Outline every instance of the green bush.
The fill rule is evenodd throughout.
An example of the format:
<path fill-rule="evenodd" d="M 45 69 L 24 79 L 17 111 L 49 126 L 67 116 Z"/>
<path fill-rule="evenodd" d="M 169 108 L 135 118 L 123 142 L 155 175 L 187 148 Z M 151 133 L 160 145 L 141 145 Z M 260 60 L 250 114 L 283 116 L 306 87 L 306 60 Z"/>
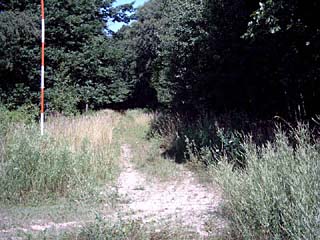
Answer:
<path fill-rule="evenodd" d="M 300 126 L 290 134 L 293 136 L 290 144 L 287 135 L 280 131 L 277 132 L 275 142 L 270 142 L 260 147 L 248 140 L 244 145 L 246 154 L 247 168 L 244 170 L 234 170 L 232 165 L 227 161 L 222 161 L 217 165 L 212 167 L 212 174 L 223 187 L 226 199 L 226 208 L 230 218 L 231 224 L 236 234 L 244 239 L 320 239 L 320 143 L 312 138 L 306 126 Z"/>
<path fill-rule="evenodd" d="M 222 156 L 226 155 L 233 159 L 234 165 L 244 167 L 243 150 L 241 143 L 243 135 L 233 130 L 237 129 L 241 130 L 247 127 L 239 125 L 247 119 L 245 116 L 234 114 L 217 116 L 205 114 L 201 114 L 195 117 L 182 116 L 177 114 L 157 114 L 152 123 L 152 130 L 151 135 L 159 135 L 163 137 L 165 142 L 165 146 L 170 157 L 174 157 L 179 162 L 189 160 L 198 161 L 207 164 L 216 163 Z"/>
<path fill-rule="evenodd" d="M 8 108 L 0 103 L 0 162 L 2 162 L 4 158 L 4 150 L 6 143 L 6 136 L 10 129 L 19 124 L 28 124 L 33 123 L 36 117 L 36 108 L 33 104 L 28 105 L 24 105 L 15 110 L 10 111 Z"/>
<path fill-rule="evenodd" d="M 54 84 L 56 85 L 46 91 L 47 105 L 47 112 L 57 112 L 62 113 L 65 115 L 74 115 L 78 113 L 77 107 L 79 103 L 79 95 L 77 87 L 71 84 L 67 81 L 58 82 Z"/>
<path fill-rule="evenodd" d="M 0 104 L 0 136 L 4 137 L 3 136 L 12 125 L 19 123 L 23 123 L 27 124 L 32 123 L 35 119 L 37 114 L 37 110 L 35 106 L 33 105 L 24 105 L 15 110 L 8 110 L 8 108 L 3 105 Z"/>
<path fill-rule="evenodd" d="M 84 187 L 90 186 L 102 178 L 107 178 L 111 167 L 104 161 L 106 156 L 102 153 L 92 151 L 89 141 L 84 141 L 80 150 L 74 151 L 71 147 L 68 142 L 57 140 L 49 136 L 40 136 L 38 128 L 32 125 L 27 126 L 19 125 L 7 135 L 6 143 L 4 146 L 4 156 L 0 165 L 0 200 L 4 202 L 15 203 L 22 203 L 30 201 L 35 201 L 47 198 L 59 196 L 66 196 L 71 193 Z"/>

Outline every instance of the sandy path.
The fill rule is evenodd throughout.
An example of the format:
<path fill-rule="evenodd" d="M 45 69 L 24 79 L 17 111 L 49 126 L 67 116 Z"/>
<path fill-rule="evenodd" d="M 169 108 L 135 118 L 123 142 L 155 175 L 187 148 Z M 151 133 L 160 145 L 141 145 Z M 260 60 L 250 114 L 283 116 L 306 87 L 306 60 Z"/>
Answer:
<path fill-rule="evenodd" d="M 129 145 L 125 144 L 121 146 L 121 162 L 123 170 L 118 179 L 117 186 L 117 191 L 120 196 L 121 203 L 116 211 L 116 215 L 120 215 L 130 219 L 138 219 L 145 223 L 151 223 L 157 226 L 182 226 L 187 229 L 200 235 L 199 240 L 213 234 L 207 231 L 206 224 L 210 216 L 215 216 L 218 209 L 221 203 L 221 195 L 218 190 L 211 189 L 199 183 L 193 173 L 186 169 L 182 168 L 179 180 L 174 180 L 163 182 L 155 180 L 151 181 L 145 177 L 145 175 L 136 170 L 132 162 L 132 151 Z M 92 222 L 78 221 L 57 223 L 43 220 L 35 221 L 23 225 L 25 226 L 4 229 L 0 229 L 0 239 L 23 239 L 25 238 L 13 237 L 19 232 L 31 233 L 32 232 L 41 232 L 47 230 L 53 230 L 57 232 L 80 228 Z M 225 222 L 220 218 L 216 218 L 215 227 L 218 231 L 212 235 L 216 235 L 225 227 Z M 113 219 L 114 215 L 104 215 L 104 217 Z"/>
<path fill-rule="evenodd" d="M 118 190 L 120 195 L 128 201 L 123 203 L 120 210 L 124 215 L 131 215 L 132 218 L 139 219 L 145 223 L 149 222 L 158 223 L 179 223 L 203 237 L 208 236 L 205 225 L 210 215 L 216 212 L 221 203 L 221 196 L 218 191 L 214 191 L 213 189 L 209 189 L 197 181 L 193 173 L 185 169 L 182 172 L 182 176 L 180 181 L 159 182 L 155 181 L 149 182 L 143 174 L 136 170 L 131 162 L 132 155 L 130 146 L 125 144 L 121 148 L 121 155 L 123 167 L 123 171 L 120 175 L 118 181 Z M 217 220 L 216 225 L 216 229 L 223 228 L 224 224 L 223 220 Z"/>

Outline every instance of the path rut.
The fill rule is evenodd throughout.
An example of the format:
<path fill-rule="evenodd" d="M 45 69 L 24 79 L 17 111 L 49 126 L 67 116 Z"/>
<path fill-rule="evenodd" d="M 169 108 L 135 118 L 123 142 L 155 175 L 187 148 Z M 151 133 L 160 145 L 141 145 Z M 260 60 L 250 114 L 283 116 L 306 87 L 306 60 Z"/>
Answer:
<path fill-rule="evenodd" d="M 197 181 L 196 176 L 190 171 L 184 168 L 182 169 L 181 178 L 178 180 L 174 180 L 166 182 L 161 182 L 156 180 L 151 181 L 143 174 L 136 170 L 132 162 L 132 151 L 130 145 L 124 144 L 121 148 L 121 157 L 123 166 L 123 170 L 118 179 L 118 192 L 127 202 L 120 204 L 120 211 L 126 216 L 130 215 L 134 219 L 138 219 L 145 223 L 167 224 L 174 223 L 174 225 L 180 224 L 203 237 L 209 236 L 209 232 L 205 226 L 210 217 L 218 211 L 222 201 L 221 195 L 218 190 L 210 189 Z M 215 229 L 222 229 L 225 224 L 223 219 L 217 219 Z"/>

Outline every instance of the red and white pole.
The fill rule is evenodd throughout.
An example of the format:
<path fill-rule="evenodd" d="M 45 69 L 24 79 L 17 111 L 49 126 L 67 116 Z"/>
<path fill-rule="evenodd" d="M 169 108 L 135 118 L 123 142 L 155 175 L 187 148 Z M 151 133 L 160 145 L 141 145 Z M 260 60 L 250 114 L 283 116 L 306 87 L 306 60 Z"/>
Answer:
<path fill-rule="evenodd" d="M 41 108 L 40 119 L 41 135 L 45 134 L 44 133 L 44 108 L 45 110 L 44 103 L 44 84 L 45 62 L 44 58 L 45 54 L 45 17 L 44 4 L 44 0 L 41 0 L 41 19 L 42 33 L 42 37 L 41 56 L 41 93 L 40 102 Z"/>

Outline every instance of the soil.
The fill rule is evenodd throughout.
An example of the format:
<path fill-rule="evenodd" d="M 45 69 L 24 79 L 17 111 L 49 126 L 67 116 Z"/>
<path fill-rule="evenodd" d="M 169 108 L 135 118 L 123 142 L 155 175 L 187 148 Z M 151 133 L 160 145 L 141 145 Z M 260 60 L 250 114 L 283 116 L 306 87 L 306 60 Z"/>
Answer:
<path fill-rule="evenodd" d="M 120 197 L 120 201 L 115 210 L 117 216 L 121 215 L 128 219 L 140 220 L 143 224 L 153 224 L 153 226 L 181 226 L 193 233 L 197 233 L 200 239 L 204 239 L 211 236 L 217 236 L 226 226 L 224 219 L 217 214 L 221 206 L 222 200 L 220 191 L 216 188 L 211 188 L 199 182 L 195 174 L 181 165 L 181 173 L 179 178 L 166 181 L 160 181 L 155 178 L 152 180 L 136 169 L 132 161 L 132 150 L 129 144 L 123 144 L 121 147 L 121 157 L 122 171 L 118 179 L 116 189 L 117 193 Z M 27 223 L 13 227 L 9 227 L 5 222 L 12 222 L 11 217 L 3 213 L 0 207 L 0 239 L 23 239 L 16 236 L 18 232 L 30 233 L 34 233 L 51 230 L 58 232 L 82 227 L 89 222 L 84 221 L 57 222 L 35 219 Z M 210 229 L 206 224 L 210 221 Z M 214 223 L 209 220 L 214 217 Z M 113 216 L 104 216 L 109 218 Z"/>
<path fill-rule="evenodd" d="M 135 169 L 131 161 L 132 157 L 131 149 L 129 145 L 124 144 L 121 149 L 122 151 L 121 155 L 122 159 L 123 171 L 118 180 L 118 192 L 123 198 L 128 200 L 120 206 L 120 210 L 124 215 L 129 216 L 134 219 L 138 219 L 145 223 L 150 223 L 171 225 L 171 223 L 176 226 L 178 222 L 193 232 L 197 232 L 202 237 L 206 237 L 212 234 L 212 226 L 208 229 L 206 224 L 212 217 L 216 215 L 221 206 L 222 200 L 221 194 L 217 189 L 213 189 L 200 183 L 194 173 L 182 167 L 181 173 L 179 180 L 175 180 L 163 182 L 155 180 L 151 181 L 139 171 Z M 214 226 L 216 236 L 225 226 L 225 222 L 223 218 L 215 217 Z"/>

